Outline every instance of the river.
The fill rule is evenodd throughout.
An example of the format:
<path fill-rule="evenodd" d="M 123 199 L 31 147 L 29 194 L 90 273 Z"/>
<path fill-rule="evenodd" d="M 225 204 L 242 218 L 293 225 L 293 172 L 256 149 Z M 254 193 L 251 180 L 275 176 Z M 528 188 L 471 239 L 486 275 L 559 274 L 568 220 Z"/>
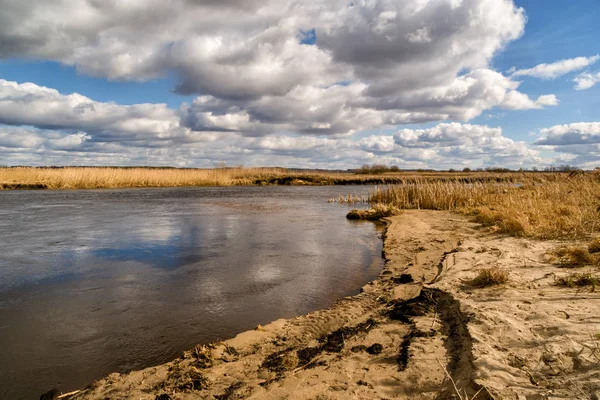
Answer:
<path fill-rule="evenodd" d="M 38 399 L 40 394 L 55 387 L 64 392 L 82 387 L 112 372 L 125 372 L 169 361 L 196 344 L 233 337 L 238 333 L 280 318 L 289 318 L 332 305 L 337 298 L 358 293 L 360 287 L 377 276 L 382 267 L 381 227 L 371 223 L 345 220 L 349 207 L 326 201 L 341 194 L 367 193 L 368 187 L 252 187 L 43 191 L 0 191 L 0 400 Z"/>

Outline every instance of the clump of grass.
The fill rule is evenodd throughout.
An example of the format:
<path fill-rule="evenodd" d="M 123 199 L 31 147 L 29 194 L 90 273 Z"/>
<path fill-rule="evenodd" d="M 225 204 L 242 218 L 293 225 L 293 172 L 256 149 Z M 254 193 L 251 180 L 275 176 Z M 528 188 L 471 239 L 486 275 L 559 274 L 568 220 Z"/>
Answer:
<path fill-rule="evenodd" d="M 596 263 L 595 257 L 591 254 L 589 252 L 587 248 L 579 246 L 566 246 L 553 251 L 552 254 L 557 258 L 560 265 L 564 267 L 579 267 Z"/>
<path fill-rule="evenodd" d="M 474 211 L 475 215 L 473 221 L 481 224 L 485 226 L 490 226 L 494 227 L 498 233 L 504 233 L 513 236 L 524 236 L 526 232 L 525 224 L 516 218 L 518 216 L 511 216 L 504 213 L 493 211 L 488 208 L 479 208 Z"/>
<path fill-rule="evenodd" d="M 509 275 L 508 271 L 495 267 L 491 268 L 483 269 L 479 272 L 477 276 L 468 282 L 472 286 L 481 288 L 499 285 L 508 283 Z"/>
<path fill-rule="evenodd" d="M 598 237 L 596 237 L 588 246 L 588 252 L 593 254 L 596 253 L 600 253 L 600 236 Z"/>
<path fill-rule="evenodd" d="M 594 290 L 595 292 L 596 286 L 600 285 L 600 278 L 595 276 L 591 273 L 575 273 L 559 278 L 555 281 L 557 286 L 561 286 L 573 288 L 580 287 L 586 287 L 591 286 L 593 292 Z"/>
<path fill-rule="evenodd" d="M 372 221 L 381 219 L 387 217 L 397 215 L 401 212 L 397 207 L 389 205 L 383 204 L 376 204 L 370 209 L 364 210 L 360 210 L 356 209 L 352 210 L 348 213 L 347 218 L 351 220 L 370 220 Z"/>

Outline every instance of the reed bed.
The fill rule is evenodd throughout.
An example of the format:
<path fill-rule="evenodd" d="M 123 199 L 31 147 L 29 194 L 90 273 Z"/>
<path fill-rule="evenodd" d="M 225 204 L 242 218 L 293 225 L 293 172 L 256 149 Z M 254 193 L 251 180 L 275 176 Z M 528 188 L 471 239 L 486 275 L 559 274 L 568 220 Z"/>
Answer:
<path fill-rule="evenodd" d="M 0 171 L 0 182 L 6 186 L 10 184 L 40 184 L 50 189 L 105 188 L 138 187 L 213 186 L 223 186 L 253 184 L 257 179 L 269 178 L 283 174 L 281 169 L 251 169 L 235 168 L 202 170 L 130 168 L 3 168 Z"/>
<path fill-rule="evenodd" d="M 403 209 L 453 210 L 473 216 L 475 221 L 487 226 L 492 226 L 496 231 L 516 236 L 526 236 L 543 239 L 589 237 L 600 230 L 600 173 L 591 172 L 579 174 L 547 174 L 541 180 L 539 175 L 523 174 L 518 185 L 511 183 L 489 183 L 437 182 L 425 181 L 410 184 L 389 186 L 371 191 L 369 198 L 370 204 L 388 204 Z"/>
<path fill-rule="evenodd" d="M 43 188 L 54 189 L 146 187 L 213 186 L 253 185 L 275 184 L 280 185 L 339 185 L 362 184 L 404 184 L 423 180 L 444 182 L 459 180 L 466 183 L 479 182 L 496 182 L 513 181 L 518 178 L 518 174 L 476 173 L 410 172 L 388 172 L 377 175 L 365 175 L 349 172 L 292 170 L 281 168 L 242 168 L 190 169 L 162 168 L 136 168 L 86 167 L 50 168 L 16 167 L 18 168 L 0 168 L 0 189 L 12 189 Z"/>

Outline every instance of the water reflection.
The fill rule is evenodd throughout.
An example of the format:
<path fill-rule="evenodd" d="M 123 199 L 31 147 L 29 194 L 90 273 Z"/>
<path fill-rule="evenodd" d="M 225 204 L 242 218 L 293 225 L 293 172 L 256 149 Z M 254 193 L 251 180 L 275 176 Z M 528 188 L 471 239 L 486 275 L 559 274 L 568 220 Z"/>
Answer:
<path fill-rule="evenodd" d="M 44 391 L 56 386 L 65 391 L 82 386 L 111 372 L 122 372 L 168 361 L 196 343 L 228 338 L 239 332 L 278 318 L 290 317 L 332 304 L 337 298 L 354 293 L 365 283 L 374 278 L 381 268 L 381 245 L 373 224 L 345 221 L 345 207 L 327 203 L 327 199 L 347 192 L 349 188 L 221 188 L 58 192 L 0 192 L 0 203 L 7 217 L 0 222 L 0 344 L 0 398 L 15 399 L 37 398 Z"/>

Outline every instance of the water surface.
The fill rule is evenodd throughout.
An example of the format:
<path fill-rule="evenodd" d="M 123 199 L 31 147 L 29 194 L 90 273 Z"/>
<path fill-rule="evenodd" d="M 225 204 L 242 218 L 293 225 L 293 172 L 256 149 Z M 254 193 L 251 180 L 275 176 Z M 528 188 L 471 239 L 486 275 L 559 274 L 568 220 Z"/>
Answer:
<path fill-rule="evenodd" d="M 0 399 L 12 400 L 39 398 L 40 394 L 54 387 L 67 391 L 80 388 L 112 372 L 124 372 L 166 362 L 198 343 L 229 338 L 240 332 L 279 318 L 288 318 L 331 305 L 337 298 L 357 293 L 360 287 L 376 277 L 382 266 L 381 245 L 375 224 L 345 220 L 348 207 L 326 202 L 328 198 L 350 193 L 359 194 L 368 190 L 362 187 L 234 187 L 227 188 L 143 189 L 80 191 L 0 192 Z"/>

